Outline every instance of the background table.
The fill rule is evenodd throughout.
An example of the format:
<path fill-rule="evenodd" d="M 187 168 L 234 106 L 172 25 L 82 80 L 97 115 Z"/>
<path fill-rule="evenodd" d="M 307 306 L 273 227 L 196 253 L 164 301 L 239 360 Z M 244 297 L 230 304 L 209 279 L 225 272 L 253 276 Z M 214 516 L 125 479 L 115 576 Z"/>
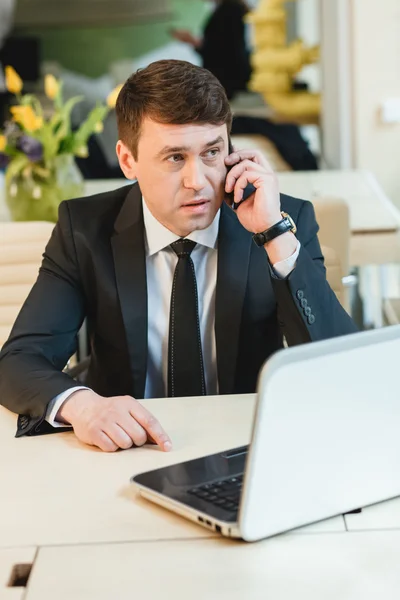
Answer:
<path fill-rule="evenodd" d="M 299 198 L 311 200 L 325 196 L 329 197 L 336 196 L 344 199 L 349 204 L 352 236 L 351 243 L 351 265 L 358 266 L 396 262 L 400 262 L 400 213 L 386 196 L 372 173 L 362 170 L 353 170 L 349 171 L 326 171 L 292 172 L 277 173 L 281 191 Z M 131 183 L 124 179 L 110 179 L 106 180 L 89 180 L 85 182 L 85 194 L 90 195 L 110 191 Z M 9 220 L 9 215 L 4 196 L 4 178 L 0 173 L 0 220 Z"/>

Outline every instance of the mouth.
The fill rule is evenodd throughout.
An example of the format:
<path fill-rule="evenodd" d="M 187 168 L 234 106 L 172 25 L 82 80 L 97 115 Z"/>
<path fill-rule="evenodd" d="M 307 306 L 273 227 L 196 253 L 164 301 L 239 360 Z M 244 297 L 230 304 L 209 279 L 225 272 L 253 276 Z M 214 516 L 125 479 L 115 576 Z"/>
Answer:
<path fill-rule="evenodd" d="M 198 199 L 200 200 L 195 200 L 191 202 L 186 203 L 182 205 L 182 208 L 186 211 L 192 212 L 199 213 L 207 211 L 208 207 L 210 204 L 210 200 L 206 199 Z"/>

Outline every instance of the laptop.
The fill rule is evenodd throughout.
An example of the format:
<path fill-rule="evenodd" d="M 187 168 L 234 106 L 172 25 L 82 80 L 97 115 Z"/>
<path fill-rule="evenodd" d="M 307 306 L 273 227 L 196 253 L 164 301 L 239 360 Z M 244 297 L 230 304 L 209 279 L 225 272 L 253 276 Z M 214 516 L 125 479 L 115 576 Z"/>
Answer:
<path fill-rule="evenodd" d="M 226 536 L 251 542 L 338 515 L 344 514 L 400 495 L 400 325 L 280 350 L 272 356 L 262 368 L 257 385 L 257 401 L 250 444 L 137 475 L 131 478 L 142 496 L 209 529 Z"/>

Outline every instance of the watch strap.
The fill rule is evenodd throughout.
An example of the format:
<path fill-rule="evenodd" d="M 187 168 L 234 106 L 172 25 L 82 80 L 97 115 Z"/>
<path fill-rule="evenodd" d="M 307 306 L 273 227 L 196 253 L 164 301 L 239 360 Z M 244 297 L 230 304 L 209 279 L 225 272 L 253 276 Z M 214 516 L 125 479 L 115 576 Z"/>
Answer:
<path fill-rule="evenodd" d="M 293 231 L 293 225 L 290 219 L 286 215 L 282 220 L 263 232 L 259 233 L 253 235 L 253 239 L 257 246 L 263 246 L 277 237 L 289 231 Z"/>

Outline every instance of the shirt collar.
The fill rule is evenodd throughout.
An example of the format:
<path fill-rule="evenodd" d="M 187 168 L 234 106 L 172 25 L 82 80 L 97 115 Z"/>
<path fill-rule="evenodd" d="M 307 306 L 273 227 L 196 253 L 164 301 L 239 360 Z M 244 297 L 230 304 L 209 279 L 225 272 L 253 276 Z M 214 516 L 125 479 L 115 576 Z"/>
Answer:
<path fill-rule="evenodd" d="M 152 214 L 147 206 L 144 198 L 142 196 L 143 213 L 145 230 L 146 246 L 147 255 L 152 256 L 168 246 L 180 238 L 160 223 Z M 197 230 L 185 237 L 196 243 L 212 249 L 216 249 L 219 226 L 220 214 L 219 210 L 210 226 L 202 230 Z"/>

